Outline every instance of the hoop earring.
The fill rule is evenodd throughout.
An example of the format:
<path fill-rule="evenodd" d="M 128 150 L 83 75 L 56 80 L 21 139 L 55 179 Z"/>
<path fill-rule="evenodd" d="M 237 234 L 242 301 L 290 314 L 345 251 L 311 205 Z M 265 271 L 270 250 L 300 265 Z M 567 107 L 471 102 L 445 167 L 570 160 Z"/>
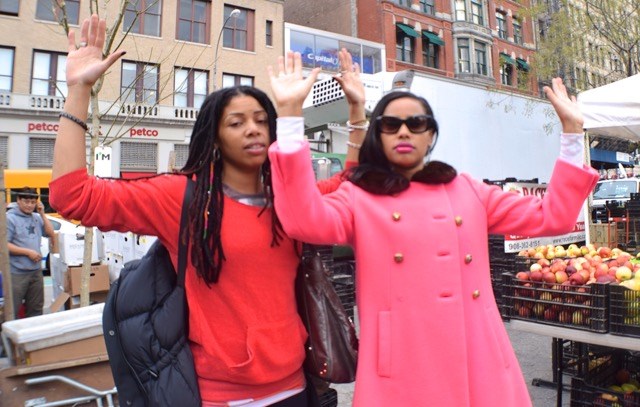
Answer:
<path fill-rule="evenodd" d="M 213 151 L 213 161 L 216 162 L 220 160 L 221 158 L 221 153 L 219 148 L 217 147 L 215 147 Z"/>

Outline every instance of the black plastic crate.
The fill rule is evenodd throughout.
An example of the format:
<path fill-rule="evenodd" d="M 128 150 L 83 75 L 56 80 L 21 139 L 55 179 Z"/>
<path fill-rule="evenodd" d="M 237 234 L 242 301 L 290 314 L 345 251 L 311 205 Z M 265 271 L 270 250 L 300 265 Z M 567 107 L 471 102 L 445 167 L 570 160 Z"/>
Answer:
<path fill-rule="evenodd" d="M 505 316 L 510 318 L 594 332 L 607 333 L 609 328 L 609 284 L 596 283 L 579 286 L 563 285 L 529 281 L 525 282 L 520 281 L 511 273 L 504 273 L 503 277 L 502 292 L 502 310 Z"/>
<path fill-rule="evenodd" d="M 621 407 L 640 407 L 640 392 L 634 390 L 640 383 L 640 356 L 636 353 L 617 349 L 610 351 L 611 363 L 607 364 L 605 369 L 601 369 L 597 374 L 593 374 L 586 378 L 573 378 L 571 386 L 571 407 L 594 406 Z M 627 378 L 624 385 L 619 374 L 621 370 L 626 371 Z M 633 387 L 625 387 L 633 383 Z"/>
<path fill-rule="evenodd" d="M 610 333 L 616 335 L 640 338 L 640 291 L 635 291 L 620 285 L 612 285 L 610 288 Z"/>
<path fill-rule="evenodd" d="M 600 377 L 603 373 L 608 371 L 615 362 L 614 353 L 611 348 L 607 347 L 568 340 L 563 340 L 563 351 L 562 356 L 563 370 L 563 374 L 580 378 L 588 382 L 594 377 Z"/>

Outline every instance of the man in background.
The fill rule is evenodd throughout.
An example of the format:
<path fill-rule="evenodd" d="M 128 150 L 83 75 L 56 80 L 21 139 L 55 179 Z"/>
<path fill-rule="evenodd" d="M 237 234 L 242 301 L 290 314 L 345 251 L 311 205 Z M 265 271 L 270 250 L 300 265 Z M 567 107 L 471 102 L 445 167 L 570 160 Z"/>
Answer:
<path fill-rule="evenodd" d="M 44 302 L 44 290 L 40 247 L 43 234 L 49 238 L 54 238 L 54 229 L 44 212 L 44 206 L 39 200 L 35 189 L 25 187 L 17 191 L 17 205 L 7 212 L 7 236 L 9 252 L 14 308 L 16 315 L 24 300 L 26 317 L 42 315 Z"/>

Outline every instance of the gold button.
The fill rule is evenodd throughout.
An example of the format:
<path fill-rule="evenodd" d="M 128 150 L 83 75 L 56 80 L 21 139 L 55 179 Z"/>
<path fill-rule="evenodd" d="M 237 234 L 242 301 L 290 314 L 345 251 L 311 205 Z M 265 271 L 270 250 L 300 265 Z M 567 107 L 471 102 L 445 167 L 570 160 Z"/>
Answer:
<path fill-rule="evenodd" d="M 392 219 L 395 221 L 399 221 L 401 218 L 401 214 L 398 212 L 394 212 L 392 215 Z"/>
<path fill-rule="evenodd" d="M 476 299 L 480 296 L 480 292 L 479 290 L 475 290 L 472 295 L 474 299 Z"/>
<path fill-rule="evenodd" d="M 464 260 L 466 264 L 467 264 L 471 263 L 472 259 L 472 255 L 468 254 L 466 255 Z"/>
<path fill-rule="evenodd" d="M 463 222 L 462 217 L 460 216 L 456 216 L 455 218 L 455 222 L 457 226 L 461 226 Z"/>
<path fill-rule="evenodd" d="M 404 257 L 402 253 L 396 253 L 394 256 L 394 261 L 397 263 L 401 263 L 403 261 Z"/>

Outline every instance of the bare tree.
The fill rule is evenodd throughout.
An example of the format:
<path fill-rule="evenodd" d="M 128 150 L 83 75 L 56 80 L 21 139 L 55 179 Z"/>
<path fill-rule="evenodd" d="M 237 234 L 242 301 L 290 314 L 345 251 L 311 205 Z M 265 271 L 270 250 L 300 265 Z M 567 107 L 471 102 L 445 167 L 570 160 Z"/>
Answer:
<path fill-rule="evenodd" d="M 577 90 L 593 88 L 637 73 L 639 68 L 640 26 L 640 3 L 636 0 L 553 0 L 539 3 L 529 10 L 529 14 L 538 21 L 539 31 L 538 50 L 533 62 L 538 76 L 543 82 L 555 76 L 562 76 L 571 87 Z"/>
<path fill-rule="evenodd" d="M 100 111 L 100 94 L 102 90 L 107 72 L 95 83 L 91 91 L 89 116 L 91 120 L 90 127 L 90 151 L 88 159 L 88 168 L 89 174 L 93 175 L 95 166 L 95 151 L 99 144 L 108 145 L 128 133 L 129 129 L 133 127 L 146 117 L 161 101 L 174 95 L 171 86 L 173 82 L 171 76 L 158 80 L 158 91 L 153 100 L 140 95 L 136 95 L 135 102 L 144 107 L 143 114 L 132 114 L 124 108 L 118 109 L 113 115 L 114 108 L 118 105 L 124 106 L 130 95 L 135 91 L 134 87 L 125 88 L 104 112 Z M 107 28 L 103 56 L 105 57 L 119 50 L 129 35 L 136 21 L 148 10 L 157 4 L 159 0 L 146 3 L 145 8 L 140 8 L 137 0 L 118 0 L 115 15 L 111 18 L 107 17 Z M 91 265 L 91 255 L 94 236 L 92 228 L 86 228 L 84 240 L 84 252 L 81 285 L 80 306 L 88 306 L 90 301 L 89 288 Z M 141 51 L 134 49 L 144 60 L 151 61 L 149 65 L 158 65 L 177 59 L 185 45 L 184 42 L 177 42 L 169 49 L 163 48 L 154 55 L 154 50 L 149 51 L 148 55 L 142 55 Z M 52 10 L 58 18 L 58 22 L 68 36 L 69 28 L 67 10 L 65 0 L 51 0 Z M 113 10 L 113 0 L 88 0 L 89 14 L 99 14 L 106 9 Z M 135 81 L 142 80 L 150 74 L 147 69 L 137 75 Z M 194 66 L 207 48 L 202 46 L 202 51 L 193 60 L 188 62 Z M 127 26 L 122 27 L 127 15 Z M 112 118 L 105 118 L 108 113 Z M 137 44 L 133 41 L 134 48 Z"/>

